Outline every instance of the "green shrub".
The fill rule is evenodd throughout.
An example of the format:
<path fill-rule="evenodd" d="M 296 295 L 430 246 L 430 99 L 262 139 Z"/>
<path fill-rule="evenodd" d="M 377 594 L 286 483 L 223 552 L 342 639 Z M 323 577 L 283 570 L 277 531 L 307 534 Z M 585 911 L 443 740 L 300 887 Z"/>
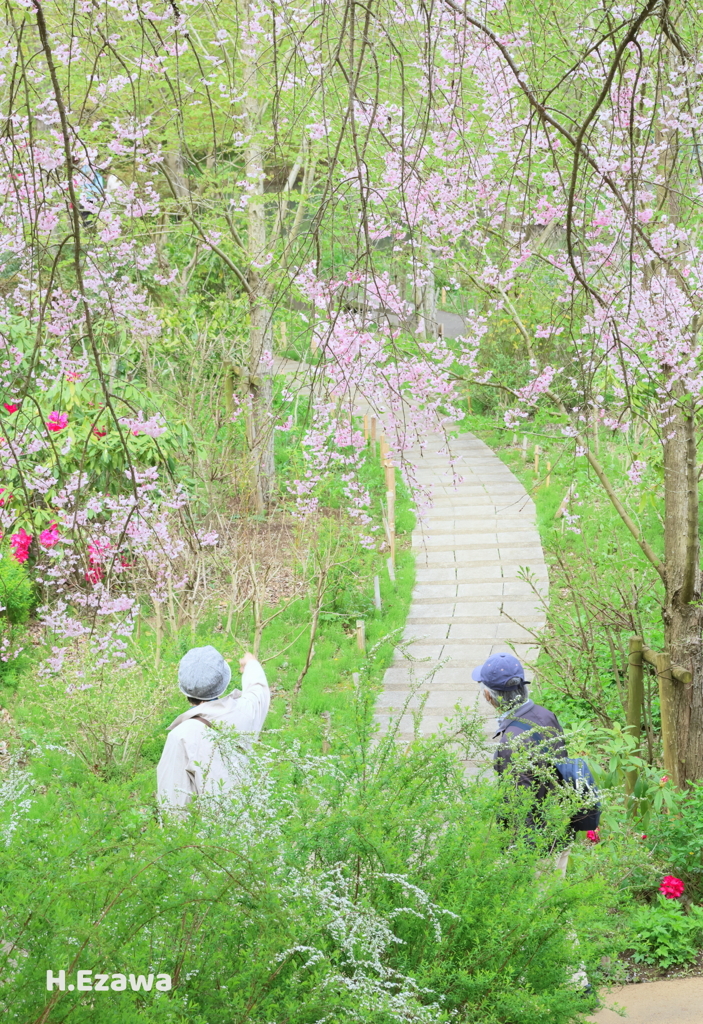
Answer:
<path fill-rule="evenodd" d="M 634 960 L 655 965 L 665 968 L 694 961 L 698 954 L 703 940 L 703 907 L 691 906 L 688 915 L 677 901 L 659 895 L 656 903 L 641 909 L 633 916 L 633 928 L 636 935 Z"/>
<path fill-rule="evenodd" d="M 35 604 L 35 588 L 25 565 L 20 563 L 5 548 L 0 555 L 0 606 L 5 617 L 12 624 L 22 624 L 26 623 Z"/>
<path fill-rule="evenodd" d="M 11 967 L 12 983 L 0 988 L 0 1008 L 11 1018 L 38 1019 L 53 1000 L 52 1016 L 81 1024 L 167 1023 L 227 1024 L 236 1019 L 250 1024 L 367 1021 L 377 1024 L 442 1024 L 572 1024 L 588 1006 L 570 978 L 581 957 L 591 966 L 604 951 L 588 944 L 588 919 L 603 915 L 603 886 L 564 886 L 559 875 L 534 872 L 547 851 L 539 835 L 533 847 L 522 836 L 511 850 L 495 819 L 502 800 L 499 786 L 465 778 L 464 766 L 446 737 L 421 741 L 405 749 L 389 740 L 343 745 L 337 755 L 312 756 L 280 733 L 270 738 L 281 746 L 259 746 L 239 798 L 160 826 L 153 811 L 153 770 L 127 780 L 103 780 L 57 748 L 34 754 L 32 806 L 19 808 L 9 792 L 5 813 L 13 817 L 0 851 L 0 883 L 3 887 L 3 939 L 22 950 Z M 46 968 L 104 973 L 171 974 L 175 988 L 166 996 L 128 991 L 96 997 L 90 993 L 45 991 Z M 456 722 L 470 742 L 482 723 Z M 569 933 L 576 928 L 581 942 L 577 952 Z"/>

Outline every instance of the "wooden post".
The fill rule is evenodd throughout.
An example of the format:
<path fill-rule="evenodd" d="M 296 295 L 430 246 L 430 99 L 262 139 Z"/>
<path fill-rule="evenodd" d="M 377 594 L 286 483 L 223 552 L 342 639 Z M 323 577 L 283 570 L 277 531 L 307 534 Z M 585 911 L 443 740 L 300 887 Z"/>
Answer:
<path fill-rule="evenodd" d="M 375 455 L 376 449 L 376 418 L 372 416 L 370 419 L 370 429 L 371 449 L 372 455 Z"/>
<path fill-rule="evenodd" d="M 388 539 L 390 550 L 390 557 L 393 567 L 395 567 L 395 495 L 394 490 L 388 490 L 386 495 L 387 501 L 388 535 Z"/>
<path fill-rule="evenodd" d="M 675 723 L 674 684 L 672 673 L 670 658 L 667 653 L 656 654 L 656 665 L 659 685 L 660 705 L 662 728 L 662 740 L 665 770 L 675 786 L 679 785 L 678 737 L 676 732 Z"/>
<path fill-rule="evenodd" d="M 549 487 L 550 485 L 551 467 L 551 463 L 548 459 L 547 464 L 546 486 Z"/>
<path fill-rule="evenodd" d="M 365 652 L 365 624 L 363 620 L 357 620 L 356 625 L 356 637 L 358 649 L 363 653 Z"/>
<path fill-rule="evenodd" d="M 641 733 L 641 724 L 644 701 L 643 674 L 643 660 L 642 656 L 643 642 L 642 637 L 631 637 L 629 643 L 628 676 L 627 729 L 630 734 L 635 737 L 639 745 Z M 637 779 L 637 771 L 627 772 L 626 788 L 628 793 L 632 793 Z"/>
<path fill-rule="evenodd" d="M 539 471 L 539 465 L 540 447 L 537 445 L 535 445 L 534 450 L 534 471 L 536 475 Z"/>
<path fill-rule="evenodd" d="M 472 415 L 472 412 L 471 393 L 469 389 L 467 392 L 468 411 L 469 415 Z"/>
<path fill-rule="evenodd" d="M 380 588 L 380 581 L 378 576 L 374 576 L 374 605 L 377 610 L 381 612 L 382 606 Z"/>
<path fill-rule="evenodd" d="M 370 433 L 369 426 L 369 416 L 364 414 L 363 419 L 363 423 L 364 439 L 368 441 Z"/>
<path fill-rule="evenodd" d="M 513 436 L 512 443 L 513 447 L 517 447 L 517 433 L 515 432 L 514 431 Z"/>
<path fill-rule="evenodd" d="M 438 335 L 439 339 L 444 339 L 444 324 L 439 322 L 438 327 Z"/>
<path fill-rule="evenodd" d="M 523 462 L 527 462 L 527 458 L 528 440 L 527 435 L 523 435 L 522 442 L 522 454 Z"/>
<path fill-rule="evenodd" d="M 282 322 L 280 332 L 280 341 L 281 351 L 285 351 L 287 347 L 287 326 L 286 322 Z"/>
<path fill-rule="evenodd" d="M 395 468 L 393 462 L 387 457 L 384 462 L 386 486 L 386 490 L 392 494 L 395 499 L 396 493 Z"/>
<path fill-rule="evenodd" d="M 446 304 L 446 287 L 442 287 L 441 292 L 441 304 L 443 308 Z"/>

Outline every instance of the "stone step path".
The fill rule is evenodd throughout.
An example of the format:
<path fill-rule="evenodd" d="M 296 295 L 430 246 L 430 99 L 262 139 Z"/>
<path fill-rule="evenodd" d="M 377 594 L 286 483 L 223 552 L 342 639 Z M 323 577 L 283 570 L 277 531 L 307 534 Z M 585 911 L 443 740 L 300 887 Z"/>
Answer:
<path fill-rule="evenodd" d="M 413 707 L 427 694 L 419 733 L 430 735 L 457 706 L 477 706 L 486 720 L 486 733 L 492 737 L 496 726 L 491 707 L 479 696 L 479 686 L 471 680 L 471 670 L 493 653 L 512 650 L 524 664 L 535 660 L 537 652 L 533 634 L 545 625 L 545 609 L 529 584 L 517 576 L 522 566 L 530 569 L 540 594 L 547 598 L 548 576 L 535 518 L 535 505 L 519 481 L 486 444 L 469 433 L 451 442 L 457 474 L 464 479 L 455 487 L 447 457 L 439 453 L 447 444 L 442 436 L 430 437 L 423 453 L 412 451 L 407 456 L 417 468 L 418 483 L 430 487 L 434 501 L 424 524 L 419 524 L 411 537 L 416 558 L 416 585 L 403 637 L 412 662 L 399 654 L 384 675 L 384 687 L 376 706 L 376 720 L 384 731 L 392 720 L 399 721 L 399 740 L 408 741 L 413 737 Z M 413 697 L 410 690 L 424 680 Z"/>

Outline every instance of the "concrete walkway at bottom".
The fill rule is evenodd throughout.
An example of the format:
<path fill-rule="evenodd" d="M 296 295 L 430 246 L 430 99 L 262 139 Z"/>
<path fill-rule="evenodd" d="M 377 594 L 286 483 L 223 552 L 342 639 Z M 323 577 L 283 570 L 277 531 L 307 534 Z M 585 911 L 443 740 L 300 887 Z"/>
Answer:
<path fill-rule="evenodd" d="M 593 1024 L 678 1024 L 703 1024 L 703 977 L 690 977 L 627 985 L 602 994 L 600 999 L 606 1007 L 586 1019 Z M 625 1011 L 625 1017 L 615 1011 L 611 1005 Z"/>
<path fill-rule="evenodd" d="M 511 471 L 483 442 L 469 433 L 450 441 L 457 475 L 463 479 L 455 485 L 442 436 L 430 437 L 424 452 L 410 451 L 407 456 L 416 468 L 418 482 L 431 490 L 433 502 L 424 524 L 418 524 L 412 539 L 417 562 L 415 588 L 403 637 L 414 663 L 399 655 L 385 673 L 383 691 L 376 704 L 376 718 L 384 729 L 391 718 L 397 719 L 408 699 L 408 708 L 400 719 L 399 738 L 407 740 L 413 736 L 413 710 L 423 693 L 428 693 L 419 731 L 426 735 L 436 730 L 457 705 L 476 706 L 480 689 L 471 678 L 471 670 L 493 653 L 513 650 L 523 663 L 533 661 L 537 653 L 533 633 L 545 624 L 545 609 L 536 593 L 519 575 L 521 569 L 528 569 L 545 600 L 548 586 L 547 570 L 536 525 L 534 503 Z M 477 705 L 486 718 L 487 734 L 496 731 L 489 704 L 482 700 Z M 417 693 L 410 697 L 412 687 L 424 679 Z"/>

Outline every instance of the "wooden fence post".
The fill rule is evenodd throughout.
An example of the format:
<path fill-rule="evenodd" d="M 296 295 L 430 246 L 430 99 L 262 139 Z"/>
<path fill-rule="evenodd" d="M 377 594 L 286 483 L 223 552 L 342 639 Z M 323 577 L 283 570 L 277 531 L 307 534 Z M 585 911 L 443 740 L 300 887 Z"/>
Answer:
<path fill-rule="evenodd" d="M 547 460 L 547 465 L 546 486 L 548 487 L 550 486 L 551 474 L 551 462 Z"/>
<path fill-rule="evenodd" d="M 534 450 L 534 471 L 536 475 L 539 471 L 539 465 L 540 447 L 537 445 L 535 445 Z"/>
<path fill-rule="evenodd" d="M 667 653 L 656 654 L 656 665 L 659 688 L 662 729 L 662 740 L 665 770 L 676 787 L 679 785 L 679 777 L 678 738 L 675 726 L 674 684 L 670 659 Z"/>
<path fill-rule="evenodd" d="M 356 631 L 357 647 L 364 654 L 366 645 L 365 638 L 365 624 L 363 620 L 357 620 L 356 625 Z"/>
<path fill-rule="evenodd" d="M 527 435 L 523 435 L 522 442 L 522 456 L 523 462 L 526 462 L 527 460 L 528 440 Z"/>
<path fill-rule="evenodd" d="M 643 678 L 643 660 L 642 656 L 643 642 L 642 637 L 631 637 L 629 643 L 628 677 L 627 728 L 629 733 L 635 737 L 639 746 L 644 699 Z M 633 770 L 627 773 L 626 789 L 628 793 L 632 793 L 637 779 L 637 772 Z"/>

